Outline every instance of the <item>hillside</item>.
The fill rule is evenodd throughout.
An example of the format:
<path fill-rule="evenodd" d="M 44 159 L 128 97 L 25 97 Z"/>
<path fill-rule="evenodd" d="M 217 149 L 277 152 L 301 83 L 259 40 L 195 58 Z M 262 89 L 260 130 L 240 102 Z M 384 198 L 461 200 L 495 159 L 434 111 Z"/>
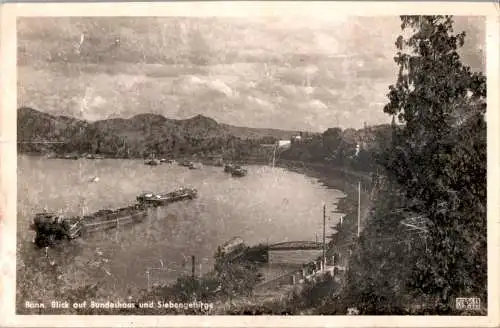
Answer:
<path fill-rule="evenodd" d="M 160 115 L 152 114 L 140 114 L 128 119 L 115 118 L 91 122 L 64 116 L 55 116 L 27 107 L 20 107 L 18 111 L 18 132 L 19 152 L 42 153 L 96 153 L 116 157 L 142 157 L 152 153 L 168 155 L 190 155 L 202 153 L 220 153 L 225 151 L 229 148 L 255 147 L 262 143 L 267 143 L 279 139 L 289 139 L 298 132 L 272 129 L 263 129 L 233 126 L 219 123 L 211 118 L 199 115 L 183 120 L 168 119 Z M 51 143 L 40 143 L 47 140 Z"/>

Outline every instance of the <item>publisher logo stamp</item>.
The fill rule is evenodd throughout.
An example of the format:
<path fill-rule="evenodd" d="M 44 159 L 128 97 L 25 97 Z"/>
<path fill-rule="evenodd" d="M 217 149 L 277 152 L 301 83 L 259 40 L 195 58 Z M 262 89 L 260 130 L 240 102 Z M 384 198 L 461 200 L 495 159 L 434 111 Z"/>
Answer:
<path fill-rule="evenodd" d="M 456 303 L 455 305 L 457 310 L 480 310 L 481 308 L 481 304 L 480 299 L 475 297 L 470 297 L 472 298 L 456 298 Z"/>

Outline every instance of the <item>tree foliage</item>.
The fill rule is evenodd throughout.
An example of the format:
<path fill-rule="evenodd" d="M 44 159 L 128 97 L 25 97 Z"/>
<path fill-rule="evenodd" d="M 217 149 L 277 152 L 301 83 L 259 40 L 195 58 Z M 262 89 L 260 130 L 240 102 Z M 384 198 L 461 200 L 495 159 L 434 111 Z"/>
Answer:
<path fill-rule="evenodd" d="M 457 50 L 465 44 L 465 32 L 454 33 L 452 16 L 403 16 L 401 26 L 404 32 L 410 32 L 410 37 L 400 36 L 395 44 L 398 50 L 395 60 L 400 68 L 396 84 L 389 87 L 389 102 L 384 109 L 386 113 L 397 116 L 401 125 L 396 128 L 391 149 L 385 157 L 385 164 L 389 177 L 404 187 L 407 197 L 421 200 L 425 206 L 422 210 L 430 219 L 431 250 L 417 261 L 412 286 L 416 292 L 441 296 L 441 305 L 446 307 L 451 298 L 470 295 L 486 296 L 486 125 L 484 118 L 486 107 L 486 79 L 483 74 L 472 72 L 470 68 L 462 63 Z"/>

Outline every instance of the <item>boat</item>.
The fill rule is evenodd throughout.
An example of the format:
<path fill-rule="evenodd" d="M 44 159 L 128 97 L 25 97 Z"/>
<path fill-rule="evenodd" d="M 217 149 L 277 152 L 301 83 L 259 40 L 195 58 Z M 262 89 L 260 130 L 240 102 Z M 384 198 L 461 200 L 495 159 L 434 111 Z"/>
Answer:
<path fill-rule="evenodd" d="M 198 169 L 202 168 L 202 164 L 200 163 L 192 163 L 189 165 L 189 169 Z"/>
<path fill-rule="evenodd" d="M 84 157 L 87 159 L 104 159 L 104 156 L 96 154 L 88 154 Z"/>
<path fill-rule="evenodd" d="M 36 213 L 30 228 L 36 233 L 34 241 L 38 247 L 48 247 L 53 246 L 65 240 L 72 240 L 82 236 L 83 234 L 117 227 L 122 224 L 126 224 L 143 221 L 147 214 L 147 209 L 144 205 L 136 204 L 131 206 L 112 210 L 101 210 L 91 214 L 82 216 L 67 217 L 51 212 Z"/>
<path fill-rule="evenodd" d="M 219 167 L 225 166 L 224 165 L 223 160 L 217 160 L 216 162 L 215 160 L 214 166 Z"/>
<path fill-rule="evenodd" d="M 184 162 L 180 162 L 179 165 L 182 166 L 190 168 L 195 165 L 194 164 L 192 161 L 182 161 Z"/>
<path fill-rule="evenodd" d="M 136 198 L 139 203 L 157 206 L 162 206 L 174 202 L 189 199 L 193 199 L 197 197 L 197 190 L 193 188 L 181 188 L 174 191 L 167 193 L 162 194 L 160 193 L 155 193 L 149 192 L 143 193 Z"/>
<path fill-rule="evenodd" d="M 61 159 L 72 160 L 76 160 L 80 159 L 80 155 L 76 154 L 62 154 L 64 155 L 58 154 L 51 154 L 50 156 L 49 154 L 49 158 L 54 159 Z"/>
<path fill-rule="evenodd" d="M 146 160 L 144 164 L 147 165 L 155 166 L 160 164 L 161 162 L 161 161 L 154 159 L 148 159 L 150 160 Z"/>
<path fill-rule="evenodd" d="M 229 240 L 226 243 L 225 242 L 221 248 L 221 251 L 223 255 L 228 255 L 237 251 L 241 250 L 245 247 L 244 240 L 240 237 L 237 236 Z"/>
<path fill-rule="evenodd" d="M 241 177 L 246 176 L 248 171 L 246 169 L 239 167 L 235 168 L 234 168 L 231 173 L 233 177 Z"/>

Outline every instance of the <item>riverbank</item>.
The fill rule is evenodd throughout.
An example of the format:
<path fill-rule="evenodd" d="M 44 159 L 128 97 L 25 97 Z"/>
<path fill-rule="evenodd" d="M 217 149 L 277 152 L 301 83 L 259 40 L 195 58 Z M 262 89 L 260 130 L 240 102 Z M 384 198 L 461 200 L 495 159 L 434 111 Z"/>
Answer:
<path fill-rule="evenodd" d="M 115 180 L 119 179 L 119 177 L 125 175 L 131 175 L 126 172 L 134 172 L 138 177 L 132 185 L 136 186 L 137 180 L 139 179 L 143 180 L 142 176 L 150 176 L 151 184 L 154 185 L 161 184 L 163 180 L 159 179 L 156 179 L 156 170 L 150 170 L 150 168 L 141 165 L 137 162 L 130 163 L 120 164 L 121 161 L 105 161 L 101 163 L 95 165 L 100 166 L 104 166 L 109 169 L 104 171 L 104 173 L 98 175 L 101 177 L 101 184 L 92 184 L 95 188 L 89 192 L 95 193 L 95 190 L 99 190 L 101 189 L 106 190 L 106 183 L 111 186 L 115 186 L 114 181 Z M 334 201 L 335 197 L 339 196 L 339 192 L 333 191 L 329 192 L 323 188 L 319 187 L 316 179 L 312 179 L 304 177 L 305 176 L 301 177 L 295 174 L 286 174 L 284 169 L 271 170 L 268 168 L 261 171 L 269 175 L 271 177 L 275 176 L 278 172 L 280 175 L 281 187 L 277 188 L 276 191 L 279 191 L 280 195 L 284 193 L 289 196 L 288 198 L 291 199 L 290 197 L 298 197 L 298 200 L 303 201 L 304 199 L 304 195 L 297 196 L 295 188 L 299 188 L 298 190 L 303 190 L 303 194 L 306 192 L 309 185 L 312 184 L 316 186 L 314 189 L 319 190 L 320 199 L 324 199 L 328 202 L 328 198 L 322 198 L 320 194 L 332 194 L 329 203 Z M 94 271 L 94 269 L 90 268 L 93 271 L 81 276 L 84 277 L 89 277 L 89 282 L 98 282 L 102 281 L 103 286 L 102 288 L 99 286 L 98 290 L 97 290 L 101 298 L 106 299 L 110 297 L 110 295 L 114 295 L 117 297 L 127 297 L 126 292 L 122 292 L 119 296 L 116 292 L 109 293 L 109 290 L 103 291 L 110 286 L 104 286 L 107 280 L 111 280 L 112 277 L 108 278 L 104 275 L 100 264 L 97 268 L 96 266 Z M 279 221 L 279 224 L 274 223 L 274 228 L 278 229 L 283 231 L 271 232 L 271 236 L 275 236 L 279 239 L 285 239 L 293 234 L 287 234 L 282 232 L 286 230 L 289 220 L 298 212 L 287 210 L 285 206 L 280 212 L 282 221 Z M 51 273 L 52 270 L 44 270 L 44 280 L 43 284 L 46 286 L 45 289 L 49 290 L 51 289 L 55 291 L 60 289 L 65 283 L 65 281 L 71 281 L 71 279 L 63 275 L 60 281 L 52 281 L 52 277 L 58 276 Z M 164 237 L 169 235 L 168 234 L 160 233 L 155 233 L 157 241 L 150 244 L 147 243 L 147 240 L 143 241 L 137 241 L 136 247 L 143 247 L 145 252 L 149 252 L 150 248 L 158 246 L 158 241 L 160 240 L 167 239 Z M 25 166 L 31 168 L 37 168 L 38 171 L 43 172 L 49 172 L 52 170 L 53 166 L 56 167 L 57 163 L 53 163 L 49 160 L 45 162 L 45 166 L 45 167 L 39 164 L 44 162 L 42 161 L 37 161 L 31 166 Z M 311 197 L 306 199 L 304 206 L 318 212 L 315 217 L 320 215 L 319 211 L 320 201 L 318 197 Z M 250 215 L 245 220 L 248 224 L 248 228 L 256 232 L 257 234 L 259 227 L 253 225 L 257 224 L 254 219 L 256 215 L 256 209 L 253 209 Z M 102 263 L 102 267 L 104 268 L 120 279 L 122 281 L 127 281 L 127 277 L 120 276 L 120 271 L 116 270 L 112 271 L 114 267 L 112 263 L 118 263 L 111 261 L 110 264 L 106 261 L 107 264 Z M 252 175 L 249 175 L 246 179 L 240 180 L 243 182 L 247 182 L 251 184 L 248 186 L 252 188 L 247 191 L 259 190 L 260 182 L 256 184 L 254 180 L 258 178 L 263 178 L 262 174 L 257 175 L 259 176 L 255 176 L 255 179 L 252 179 Z M 72 253 L 71 255 L 58 260 L 64 260 L 64 263 L 67 263 L 69 269 L 71 266 L 80 267 L 84 262 L 80 260 L 76 261 L 74 264 L 72 260 L 74 257 Z M 341 189 L 342 176 L 338 174 L 332 174 L 328 177 L 335 180 L 336 186 L 335 186 L 331 180 L 330 187 L 338 187 L 336 188 Z M 134 240 L 135 233 L 125 231 L 121 231 L 120 236 L 122 240 Z M 72 294 L 82 295 L 80 291 L 73 291 L 65 289 L 65 292 L 60 294 L 59 298 L 64 299 L 68 298 Z M 116 172 L 110 168 L 114 168 L 114 165 L 119 165 L 126 166 L 126 170 L 121 169 L 116 171 L 120 171 L 120 175 L 112 174 L 105 174 L 105 172 Z M 254 203 L 262 209 L 267 209 L 266 202 L 261 199 L 257 199 L 258 202 Z M 301 236 L 307 227 L 300 227 L 304 223 L 299 223 L 298 228 L 297 236 Z M 57 268 L 58 272 L 62 271 L 67 266 L 58 264 L 53 268 Z M 133 290 L 129 293 L 136 301 L 136 297 L 141 294 Z M 219 194 L 228 190 L 226 187 L 218 188 L 216 193 Z M 127 263 L 127 266 L 130 265 L 126 257 L 122 257 L 120 263 Z M 67 168 L 68 165 L 75 165 L 69 162 L 67 163 L 61 163 L 63 168 Z M 134 193 L 132 191 L 128 196 L 124 197 L 124 201 L 130 199 Z M 228 202 L 227 207 L 228 211 L 236 206 L 229 203 Z M 263 214 L 264 218 L 268 213 L 272 213 L 273 208 L 272 207 Z M 92 254 L 89 253 L 87 258 L 92 259 L 99 256 Z M 164 298 L 171 298 L 172 293 L 166 293 L 168 294 L 162 294 Z M 328 205 L 328 211 L 334 210 L 335 206 L 332 202 L 332 206 Z M 316 170 L 312 169 L 308 174 L 313 176 L 313 172 L 321 172 L 320 170 Z M 287 180 L 283 178 L 289 176 L 291 180 L 291 184 L 286 184 Z M 321 178 L 321 174 L 318 173 L 314 175 L 320 180 L 326 177 Z M 182 170 L 187 176 L 191 176 L 190 171 Z M 314 233 L 309 233 L 304 236 L 308 236 L 311 240 Z M 28 281 L 32 280 L 28 274 L 24 280 Z M 54 168 L 53 171 L 57 177 L 59 171 Z M 201 171 L 193 175 L 198 178 L 202 172 Z M 224 178 L 220 181 L 235 181 L 232 179 L 226 179 Z M 211 170 L 207 168 L 207 173 L 212 177 Z M 111 258 L 112 253 L 108 253 L 110 254 L 106 254 L 106 258 Z M 179 291 L 183 291 L 187 288 L 180 286 Z M 39 199 L 36 195 L 30 197 L 30 199 Z M 247 196 L 246 193 L 242 195 L 242 199 L 246 199 Z M 96 203 L 97 199 L 93 199 L 92 203 L 98 204 L 102 203 Z M 215 174 L 214 176 L 219 177 L 224 177 L 219 174 Z M 103 275 L 105 279 L 96 280 Z M 138 310 L 134 309 L 129 313 L 131 314 Z M 34 265 L 35 262 L 29 261 L 30 265 Z M 160 314 L 163 313 L 160 309 L 156 314 Z M 161 254 L 167 254 L 162 251 L 159 256 L 165 256 Z M 197 299 L 202 300 L 209 301 L 204 298 L 199 298 Z M 291 186 L 291 188 L 283 188 L 283 186 Z M 95 173 L 93 169 L 87 172 Z M 265 234 L 268 232 L 264 230 L 261 234 Z M 94 168 L 94 163 L 89 166 L 92 168 Z M 35 181 L 31 178 L 26 180 L 29 181 Z M 310 211 L 305 211 L 304 214 L 310 213 Z M 213 256 L 213 253 L 211 253 L 206 256 Z M 328 227 L 328 232 L 330 235 L 330 227 Z M 167 174 L 162 173 L 162 178 Z M 206 189 L 211 192 L 211 187 Z M 292 202 L 292 208 L 294 208 L 293 205 L 296 202 Z M 267 181 L 264 176 L 263 182 Z M 100 274 L 101 272 L 101 276 L 96 275 L 95 273 Z M 76 297 L 75 295 L 75 299 L 80 298 L 80 296 Z M 71 183 L 66 183 L 66 185 L 71 185 Z M 281 196 L 276 199 L 281 200 Z M 356 208 L 355 203 L 352 208 Z M 95 205 L 95 207 L 100 207 L 100 205 Z M 266 240 L 263 236 L 261 240 Z M 49 287 L 53 284 L 54 282 L 54 287 Z M 72 284 L 74 289 L 76 284 Z M 301 189 L 301 186 L 306 188 L 305 189 Z M 307 173 L 305 170 L 301 173 Z M 275 221 L 279 218 L 276 216 Z M 238 279 L 237 285 L 240 284 Z M 67 287 L 71 286 L 71 284 L 68 284 Z M 77 163 L 75 167 L 79 167 Z M 145 190 L 149 190 L 145 186 Z M 304 218 L 308 218 L 307 216 L 303 216 Z M 37 256 L 35 253 L 31 255 Z M 234 281 L 232 278 L 228 280 Z M 258 281 L 255 285 L 259 285 Z M 168 173 L 172 170 L 167 170 Z M 175 171 L 171 174 L 176 174 Z M 207 177 L 205 177 L 204 180 L 205 182 Z M 167 176 L 165 180 L 169 179 Z M 297 181 L 301 182 L 302 184 L 298 183 Z M 237 212 L 242 214 L 244 212 Z M 338 214 L 336 219 L 338 221 Z M 134 190 L 135 188 L 129 188 Z M 321 219 L 318 216 L 317 219 Z M 325 180 L 323 183 L 326 184 Z M 201 246 L 206 245 L 205 243 Z M 247 277 L 246 273 L 244 276 Z M 60 162 L 59 160 L 55 162 Z M 285 213 L 287 215 L 282 215 Z M 46 262 L 45 260 L 41 262 Z M 35 164 L 37 166 L 33 166 Z M 126 237 L 128 234 L 128 238 Z M 307 259 L 304 261 L 308 261 Z M 78 190 L 77 188 L 74 189 Z M 315 231 L 319 232 L 318 230 Z M 82 167 L 85 168 L 85 166 Z M 43 185 L 43 183 L 40 184 Z M 215 186 L 215 184 L 212 185 Z M 308 219 L 305 220 L 308 221 Z M 153 233 L 153 231 L 150 232 Z M 56 262 L 59 263 L 59 261 Z"/>
<path fill-rule="evenodd" d="M 308 163 L 285 161 L 280 161 L 277 166 L 318 179 L 327 188 L 342 190 L 346 196 L 327 206 L 336 207 L 334 212 L 343 214 L 343 219 L 334 227 L 327 228 L 327 234 L 330 238 L 326 254 L 327 258 L 335 257 L 335 278 L 326 278 L 315 283 L 293 284 L 281 284 L 273 288 L 266 286 L 265 290 L 257 290 L 250 296 L 234 298 L 229 302 L 217 302 L 213 311 L 217 314 L 259 314 L 278 315 L 289 314 L 294 315 L 312 313 L 317 302 L 326 294 L 338 294 L 345 285 L 345 276 L 352 250 L 357 240 L 358 224 L 358 182 L 361 183 L 360 203 L 361 217 L 361 230 L 372 207 L 371 193 L 373 186 L 369 176 L 361 173 L 351 172 L 319 163 Z M 340 304 L 342 314 L 346 314 L 347 304 Z M 291 281 L 292 272 L 289 277 L 283 277 L 285 281 Z"/>

